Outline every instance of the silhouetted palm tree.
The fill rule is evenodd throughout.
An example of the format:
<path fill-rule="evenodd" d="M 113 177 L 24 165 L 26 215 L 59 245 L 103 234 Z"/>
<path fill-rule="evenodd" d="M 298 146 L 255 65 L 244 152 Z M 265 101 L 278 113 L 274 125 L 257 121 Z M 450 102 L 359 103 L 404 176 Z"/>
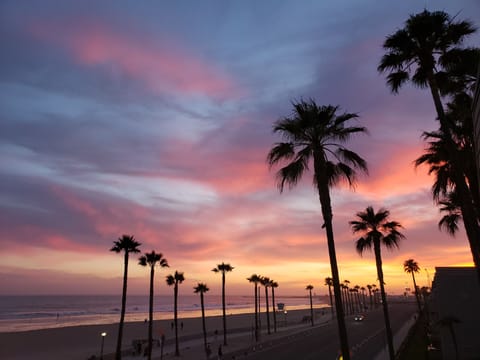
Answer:
<path fill-rule="evenodd" d="M 179 351 L 178 330 L 178 285 L 182 283 L 185 279 L 184 277 L 184 273 L 176 271 L 172 276 L 171 274 L 166 276 L 166 282 L 168 286 L 174 286 L 174 316 L 175 338 L 175 357 L 180 355 Z"/>
<path fill-rule="evenodd" d="M 393 344 L 393 337 L 390 322 L 386 295 L 384 285 L 384 279 L 382 266 L 381 249 L 382 243 L 388 249 L 392 249 L 398 246 L 398 242 L 405 236 L 398 231 L 401 226 L 398 222 L 389 220 L 390 211 L 382 208 L 376 213 L 370 205 L 365 211 L 358 212 L 356 215 L 358 219 L 350 222 L 353 232 L 364 235 L 356 241 L 356 250 L 361 256 L 364 251 L 374 249 L 378 279 L 380 286 L 385 322 L 386 331 L 390 360 L 394 360 L 395 354 Z"/>
<path fill-rule="evenodd" d="M 331 288 L 333 285 L 333 279 L 330 277 L 326 277 L 325 280 L 325 285 L 329 286 L 328 287 L 329 295 L 331 310 L 332 320 L 334 317 L 334 308 L 333 303 L 332 292 Z"/>
<path fill-rule="evenodd" d="M 258 320 L 258 289 L 257 287 L 260 282 L 261 278 L 262 277 L 256 274 L 252 274 L 247 280 L 252 283 L 254 283 L 254 287 L 255 307 L 255 340 L 258 341 L 259 339 L 259 333 L 258 329 L 259 325 Z"/>
<path fill-rule="evenodd" d="M 264 286 L 265 290 L 266 311 L 267 323 L 267 333 L 271 335 L 270 326 L 269 309 L 269 305 L 268 288 L 270 285 L 270 279 L 267 277 L 262 277 L 260 283 L 261 281 L 262 286 Z"/>
<path fill-rule="evenodd" d="M 369 294 L 370 306 L 370 310 L 373 309 L 373 304 L 372 289 L 373 289 L 372 285 L 369 284 L 365 287 L 367 287 Z"/>
<path fill-rule="evenodd" d="M 416 283 L 415 274 L 419 272 L 420 268 L 417 262 L 413 259 L 407 259 L 409 260 L 405 260 L 403 266 L 404 266 L 404 270 L 406 273 L 410 273 L 412 276 L 413 283 L 414 287 L 415 295 L 418 307 L 419 313 L 420 314 L 422 310 L 420 300 L 418 288 Z"/>
<path fill-rule="evenodd" d="M 365 287 L 361 287 L 360 289 L 362 293 L 362 301 L 363 305 L 362 307 L 362 311 L 366 309 L 367 308 L 366 303 L 366 289 Z"/>
<path fill-rule="evenodd" d="M 199 293 L 200 295 L 201 304 L 202 320 L 202 325 L 204 341 L 204 349 L 206 353 L 207 351 L 207 335 L 205 317 L 204 297 L 204 293 L 208 292 L 210 290 L 209 289 L 206 284 L 202 283 L 198 283 L 196 287 L 194 287 L 194 293 Z"/>
<path fill-rule="evenodd" d="M 424 10 L 423 12 L 410 16 L 403 28 L 388 36 L 383 45 L 386 53 L 382 58 L 378 67 L 379 72 L 388 72 L 387 82 L 393 92 L 397 93 L 401 86 L 410 80 L 416 86 L 423 88 L 429 87 L 432 96 L 440 125 L 440 130 L 445 136 L 445 147 L 448 152 L 453 185 L 458 195 L 464 223 L 478 277 L 480 282 L 480 226 L 475 210 L 473 198 L 466 180 L 466 170 L 464 166 L 464 160 L 457 150 L 452 133 L 452 125 L 446 115 L 442 101 L 442 95 L 452 83 L 448 70 L 464 59 L 471 56 L 472 49 L 467 49 L 460 47 L 466 37 L 474 33 L 476 29 L 469 21 L 457 21 L 448 14 L 442 11 L 431 12 Z"/>
<path fill-rule="evenodd" d="M 294 109 L 292 115 L 278 120 L 274 125 L 273 130 L 284 138 L 285 142 L 276 143 L 269 153 L 267 159 L 270 166 L 282 163 L 286 165 L 277 172 L 278 187 L 282 192 L 286 184 L 292 187 L 297 184 L 304 174 L 309 168 L 309 164 L 313 161 L 314 174 L 313 179 L 318 192 L 326 232 L 336 305 L 339 334 L 343 356 L 345 360 L 350 360 L 347 334 L 341 298 L 341 293 L 333 230 L 330 187 L 335 185 L 341 180 L 345 180 L 351 185 L 355 184 L 356 173 L 355 169 L 367 170 L 366 162 L 357 154 L 349 150 L 342 145 L 350 139 L 354 134 L 366 132 L 365 127 L 348 126 L 348 122 L 358 116 L 353 113 L 336 114 L 338 107 L 334 106 L 318 106 L 312 99 L 308 102 L 302 101 L 293 104 Z"/>
<path fill-rule="evenodd" d="M 313 304 L 312 295 L 313 285 L 310 285 L 310 284 L 306 286 L 306 290 L 310 291 L 309 292 L 310 308 L 310 309 L 311 317 L 310 315 L 311 321 L 311 325 L 314 326 L 314 321 Z"/>
<path fill-rule="evenodd" d="M 154 286 L 154 279 L 155 267 L 158 263 L 160 267 L 169 267 L 168 263 L 161 253 L 155 253 L 155 251 L 151 251 L 150 253 L 146 253 L 139 258 L 139 265 L 144 266 L 150 266 L 150 280 L 149 303 L 149 315 L 148 338 L 148 360 L 151 360 L 152 356 L 152 345 L 153 337 L 152 339 L 153 316 L 153 308 Z"/>
<path fill-rule="evenodd" d="M 275 294 L 275 288 L 277 288 L 279 286 L 277 282 L 272 280 L 270 282 L 271 292 L 272 290 L 272 308 L 274 324 L 274 331 L 276 334 L 277 330 L 276 313 Z"/>
<path fill-rule="evenodd" d="M 216 268 L 212 269 L 213 272 L 218 273 L 220 272 L 222 275 L 222 302 L 223 320 L 224 346 L 228 345 L 227 344 L 227 335 L 226 314 L 225 292 L 225 273 L 233 271 L 234 267 L 233 267 L 229 264 L 225 264 L 223 261 L 221 264 L 217 264 Z"/>
<path fill-rule="evenodd" d="M 115 357 L 116 360 L 121 360 L 121 354 L 123 331 L 126 306 L 127 285 L 128 273 L 129 253 L 140 253 L 139 247 L 141 244 L 135 240 L 134 236 L 124 235 L 114 242 L 114 246 L 109 250 L 117 253 L 124 252 L 124 268 L 123 283 L 122 300 L 121 313 L 119 327 L 116 350 Z"/>

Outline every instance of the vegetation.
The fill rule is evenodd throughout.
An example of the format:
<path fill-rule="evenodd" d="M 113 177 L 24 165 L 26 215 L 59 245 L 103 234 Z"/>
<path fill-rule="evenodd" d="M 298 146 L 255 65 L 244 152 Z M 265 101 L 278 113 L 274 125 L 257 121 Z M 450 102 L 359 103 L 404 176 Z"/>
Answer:
<path fill-rule="evenodd" d="M 278 283 L 272 280 L 270 280 L 270 285 L 272 293 L 272 302 L 274 326 L 274 331 L 276 334 L 277 330 L 276 314 L 275 295 L 275 288 L 279 287 Z"/>
<path fill-rule="evenodd" d="M 139 248 L 141 244 L 135 240 L 134 236 L 124 235 L 114 242 L 114 246 L 109 250 L 117 253 L 124 252 L 124 268 L 123 283 L 122 298 L 121 313 L 118 334 L 115 356 L 116 360 L 121 360 L 121 353 L 123 332 L 126 304 L 127 286 L 129 257 L 130 253 L 136 254 L 140 252 Z"/>
<path fill-rule="evenodd" d="M 265 289 L 265 294 L 266 308 L 267 328 L 267 333 L 271 335 L 270 326 L 269 305 L 268 287 L 270 286 L 270 279 L 267 277 L 262 277 L 260 282 Z"/>
<path fill-rule="evenodd" d="M 218 266 L 211 270 L 216 273 L 221 273 L 222 275 L 222 303 L 223 325 L 223 332 L 224 344 L 226 347 L 227 343 L 227 335 L 226 314 L 225 289 L 225 273 L 233 271 L 234 268 L 229 264 L 225 264 L 223 261 L 222 263 L 217 265 Z"/>
<path fill-rule="evenodd" d="M 364 127 L 348 126 L 349 121 L 359 116 L 353 113 L 344 113 L 337 116 L 338 106 L 319 106 L 312 100 L 307 102 L 303 100 L 297 103 L 293 103 L 293 112 L 291 116 L 282 118 L 276 122 L 273 127 L 274 132 L 279 134 L 283 137 L 284 141 L 275 144 L 268 154 L 267 160 L 270 166 L 285 164 L 277 173 L 279 191 L 283 191 L 285 185 L 295 186 L 309 168 L 309 164 L 313 161 L 314 174 L 313 179 L 318 192 L 324 223 L 322 227 L 326 229 L 328 247 L 334 291 L 338 326 L 342 353 L 345 360 L 350 360 L 348 340 L 341 297 L 340 283 L 334 241 L 330 188 L 342 180 L 346 180 L 352 187 L 355 182 L 356 176 L 356 169 L 367 171 L 366 161 L 357 154 L 343 146 L 354 134 L 367 132 Z"/>
<path fill-rule="evenodd" d="M 161 253 L 157 253 L 154 251 L 149 252 L 151 253 L 146 253 L 139 258 L 139 265 L 146 267 L 149 266 L 150 268 L 150 278 L 149 301 L 149 313 L 148 336 L 148 360 L 151 360 L 152 356 L 153 336 L 152 338 L 153 316 L 153 309 L 154 287 L 154 279 L 155 267 L 157 264 L 161 267 L 169 267 L 168 263 Z"/>
<path fill-rule="evenodd" d="M 204 293 L 208 292 L 210 290 L 209 289 L 206 284 L 202 283 L 198 283 L 196 287 L 194 287 L 194 293 L 199 293 L 200 295 L 201 304 L 202 322 L 202 326 L 204 341 L 204 349 L 207 354 L 207 334 L 206 327 L 205 314 L 204 297 Z"/>
<path fill-rule="evenodd" d="M 332 319 L 334 318 L 334 308 L 333 304 L 332 291 L 331 289 L 333 285 L 333 280 L 331 277 L 327 277 L 326 279 L 325 277 L 325 285 L 329 287 L 328 288 L 330 303 Z"/>
<path fill-rule="evenodd" d="M 379 72 L 388 72 L 387 82 L 392 92 L 397 93 L 402 85 L 409 81 L 419 88 L 429 88 L 432 96 L 440 127 L 438 133 L 429 133 L 440 137 L 445 156 L 446 166 L 433 165 L 429 171 L 437 174 L 437 180 L 432 189 L 435 200 L 439 194 L 447 198 L 454 192 L 457 199 L 456 204 L 460 210 L 480 282 L 480 229 L 478 207 L 475 207 L 475 192 L 478 196 L 478 182 L 473 183 L 476 189 L 469 187 L 468 177 L 469 169 L 455 141 L 456 137 L 455 124 L 445 111 L 442 98 L 467 91 L 466 87 L 475 80 L 475 76 L 468 76 L 472 71 L 463 65 L 476 62 L 471 59 L 479 54 L 477 50 L 461 46 L 466 37 L 474 33 L 476 29 L 467 21 L 459 21 L 442 11 L 431 12 L 424 10 L 423 12 L 410 16 L 403 28 L 388 36 L 383 45 L 386 53 L 382 58 L 378 67 Z"/>
<path fill-rule="evenodd" d="M 172 276 L 171 274 L 166 276 L 166 282 L 168 286 L 174 286 L 174 317 L 175 337 L 175 356 L 180 356 L 179 348 L 178 333 L 178 285 L 182 283 L 185 279 L 183 273 L 175 271 L 175 272 Z"/>
<path fill-rule="evenodd" d="M 363 235 L 356 242 L 356 250 L 361 256 L 364 251 L 373 249 L 374 251 L 382 301 L 389 354 L 390 360 L 394 360 L 395 354 L 393 344 L 393 336 L 391 328 L 386 295 L 384 285 L 384 279 L 382 266 L 381 249 L 382 244 L 389 249 L 398 247 L 398 242 L 405 236 L 399 232 L 400 224 L 395 221 L 389 220 L 390 211 L 382 208 L 376 213 L 370 205 L 365 211 L 358 212 L 356 215 L 358 220 L 349 221 L 354 233 L 359 233 Z"/>
<path fill-rule="evenodd" d="M 416 285 L 415 273 L 418 273 L 420 269 L 418 263 L 413 259 L 409 259 L 404 261 L 404 270 L 406 273 L 410 273 L 412 276 L 413 283 L 414 287 L 414 291 L 417 303 L 419 314 L 422 312 L 419 290 L 417 284 Z"/>
<path fill-rule="evenodd" d="M 310 285 L 310 284 L 306 286 L 306 290 L 310 291 L 309 292 L 310 308 L 310 309 L 311 317 L 310 315 L 311 325 L 314 326 L 314 317 L 313 308 L 312 295 L 313 285 Z"/>
<path fill-rule="evenodd" d="M 254 284 L 254 291 L 255 311 L 255 340 L 258 341 L 259 339 L 259 332 L 258 311 L 258 284 L 261 280 L 261 276 L 257 275 L 258 274 L 253 274 L 248 278 L 246 279 L 250 282 Z"/>

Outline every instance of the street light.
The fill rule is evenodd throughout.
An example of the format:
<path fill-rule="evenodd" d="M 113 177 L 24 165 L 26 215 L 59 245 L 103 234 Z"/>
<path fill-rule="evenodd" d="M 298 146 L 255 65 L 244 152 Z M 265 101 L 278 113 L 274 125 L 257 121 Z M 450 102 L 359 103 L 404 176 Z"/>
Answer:
<path fill-rule="evenodd" d="M 285 321 L 285 325 L 287 325 L 287 310 L 284 310 Z"/>
<path fill-rule="evenodd" d="M 103 360 L 103 356 L 104 344 L 105 338 L 107 334 L 106 332 L 102 332 L 101 334 L 102 342 L 101 340 L 101 345 L 100 360 Z"/>

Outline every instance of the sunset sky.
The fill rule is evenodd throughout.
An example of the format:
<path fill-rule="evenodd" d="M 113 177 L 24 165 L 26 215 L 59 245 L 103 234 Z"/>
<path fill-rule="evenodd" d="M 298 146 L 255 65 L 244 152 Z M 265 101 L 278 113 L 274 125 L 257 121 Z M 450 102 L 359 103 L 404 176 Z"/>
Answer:
<path fill-rule="evenodd" d="M 319 104 L 339 105 L 342 111 L 359 113 L 358 124 L 368 128 L 369 134 L 356 137 L 349 145 L 369 162 L 369 176 L 360 176 L 355 192 L 344 186 L 332 190 L 335 238 L 341 279 L 363 286 L 377 282 L 374 255 L 368 252 L 361 257 L 355 252 L 353 235 L 347 223 L 368 206 L 389 208 L 392 219 L 403 224 L 405 237 L 397 251 L 383 251 L 386 291 L 400 294 L 412 279 L 403 272 L 402 261 L 412 257 L 420 263 L 419 286 L 427 286 L 427 271 L 432 280 L 435 266 L 472 265 L 470 250 L 463 231 L 453 238 L 438 230 L 439 213 L 430 196 L 431 178 L 424 167 L 415 170 L 412 163 L 423 151 L 421 132 L 437 128 L 433 104 L 428 91 L 407 86 L 393 96 L 376 68 L 383 53 L 381 46 L 386 36 L 401 27 L 409 15 L 424 9 L 443 10 L 480 26 L 480 4 L 479 0 L 329 1 L 266 0 L 262 1 L 1 1 L 0 6 L 0 286 L 0 294 L 121 294 L 122 256 L 108 251 L 119 235 L 132 233 L 146 251 L 157 250 L 167 258 L 171 268 L 157 272 L 157 293 L 172 293 L 165 285 L 164 276 L 176 270 L 186 273 L 180 292 L 189 295 L 197 281 L 207 282 L 213 294 L 220 294 L 221 277 L 210 270 L 223 260 L 236 268 L 227 275 L 227 291 L 232 294 L 250 294 L 251 286 L 245 279 L 254 272 L 277 280 L 279 295 L 304 295 L 306 284 L 314 284 L 316 294 L 325 294 L 324 278 L 331 273 L 318 197 L 312 185 L 312 172 L 295 188 L 280 194 L 275 184 L 275 171 L 267 167 L 266 154 L 279 137 L 272 133 L 272 122 L 291 113 L 291 101 L 312 98 Z M 147 294 L 148 270 L 139 266 L 135 255 L 130 266 L 130 294 Z M 480 34 L 471 37 L 466 45 L 480 46 Z"/>

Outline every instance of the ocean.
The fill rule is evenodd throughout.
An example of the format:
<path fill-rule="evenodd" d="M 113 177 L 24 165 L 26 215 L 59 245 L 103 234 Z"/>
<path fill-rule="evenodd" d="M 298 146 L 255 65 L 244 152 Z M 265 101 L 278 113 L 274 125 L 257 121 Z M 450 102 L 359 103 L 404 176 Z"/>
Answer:
<path fill-rule="evenodd" d="M 14 332 L 71 326 L 116 323 L 120 319 L 121 296 L 111 295 L 74 296 L 70 295 L 50 295 L 48 296 L 0 296 L 0 332 Z M 148 316 L 148 296 L 128 295 L 125 321 L 144 321 Z M 226 314 L 254 313 L 254 296 L 230 296 L 226 295 Z M 200 295 L 187 295 L 178 297 L 178 314 L 180 318 L 193 317 L 201 317 Z M 173 296 L 155 296 L 154 303 L 154 319 L 173 319 Z M 283 303 L 286 310 L 309 308 L 309 298 L 305 296 L 275 296 L 276 304 Z M 222 315 L 222 305 L 221 296 L 204 294 L 206 316 Z M 314 308 L 328 307 L 325 297 L 314 297 Z M 265 306 L 263 296 L 261 302 L 262 312 Z M 271 309 L 271 298 L 269 300 Z"/>

